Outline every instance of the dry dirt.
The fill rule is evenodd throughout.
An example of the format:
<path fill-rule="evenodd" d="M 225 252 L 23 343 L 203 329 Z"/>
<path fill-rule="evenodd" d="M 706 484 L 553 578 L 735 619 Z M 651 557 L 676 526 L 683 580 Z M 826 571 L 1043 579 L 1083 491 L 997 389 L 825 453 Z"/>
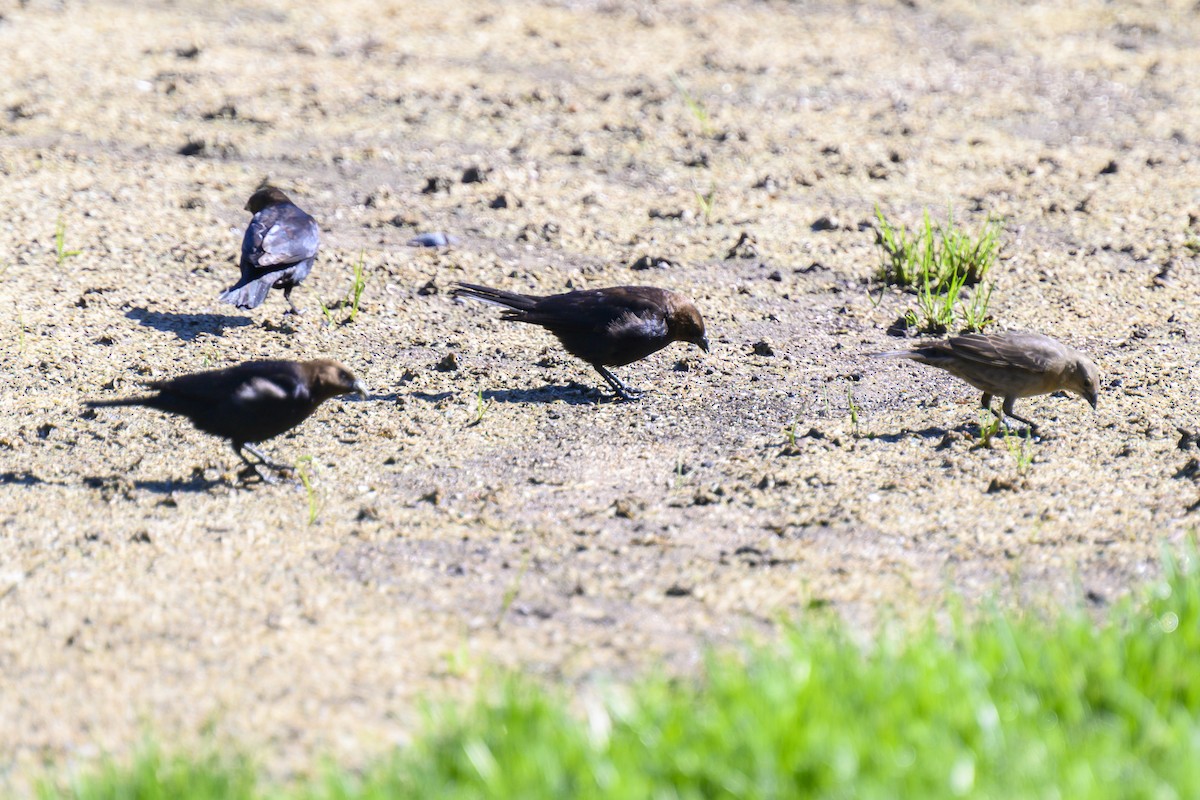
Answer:
<path fill-rule="evenodd" d="M 321 752 L 356 763 L 413 733 L 421 698 L 469 696 L 490 664 L 576 682 L 693 666 L 706 645 L 770 633 L 780 618 L 828 606 L 855 625 L 940 605 L 950 591 L 1024 605 L 1106 604 L 1154 575 L 1160 554 L 1200 521 L 1197 432 L 1197 237 L 1200 232 L 1200 14 L 1193 3 L 1032 3 L 536 2 L 44 2 L 0 3 L 0 352 L 6 385 L 0 444 L 0 774 L 15 782 L 45 759 L 76 764 L 100 752 L 127 753 L 147 728 L 178 742 L 209 726 L 253 748 L 275 772 L 303 769 Z M 992 309 L 1001 327 L 1040 330 L 1092 353 L 1107 375 L 1098 413 L 1077 398 L 1045 397 L 1019 404 L 1046 429 L 1024 476 L 1007 447 L 977 448 L 978 393 L 934 370 L 865 358 L 901 343 L 886 330 L 914 301 L 870 282 L 879 261 L 870 224 L 875 206 L 911 226 L 926 208 L 976 229 L 990 213 L 1005 220 Z M 339 357 L 374 389 L 370 400 L 333 402 L 267 450 L 287 462 L 312 457 L 316 521 L 303 488 L 245 482 L 227 445 L 144 408 L 83 413 L 81 400 L 135 393 L 139 381 L 262 357 Z M 562 354 L 545 333 L 501 322 L 494 308 L 450 300 L 445 289 L 457 278 L 536 292 L 646 282 L 692 294 L 709 321 L 712 355 L 678 345 L 617 373 L 650 392 L 639 405 L 607 402 L 591 369 Z M 217 293 L 234 281 L 246 197 L 268 176 L 323 223 L 323 251 L 299 298 L 309 313 L 287 319 L 279 293 L 252 313 L 217 304 Z M 327 325 L 317 303 L 344 299 L 360 252 L 369 277 L 356 321 Z M 409 248 L 406 240 L 433 230 L 459 238 L 448 250 Z M 743 231 L 755 250 L 726 257 Z M 55 255 L 58 219 L 71 257 Z"/>

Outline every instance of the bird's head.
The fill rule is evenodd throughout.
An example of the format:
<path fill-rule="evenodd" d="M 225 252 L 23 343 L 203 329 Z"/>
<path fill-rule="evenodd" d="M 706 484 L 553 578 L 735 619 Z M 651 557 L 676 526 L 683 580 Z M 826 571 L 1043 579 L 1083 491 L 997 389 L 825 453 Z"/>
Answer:
<path fill-rule="evenodd" d="M 676 294 L 667 319 L 668 328 L 671 338 L 675 341 L 682 341 L 694 344 L 701 348 L 705 353 L 709 352 L 709 342 L 707 338 L 705 324 L 700 313 L 692 301 Z"/>
<path fill-rule="evenodd" d="M 1098 368 L 1092 360 L 1082 354 L 1078 354 L 1071 369 L 1069 389 L 1075 392 L 1089 402 L 1094 410 L 1097 406 L 1101 376 Z"/>
<path fill-rule="evenodd" d="M 367 393 L 365 385 L 359 380 L 344 366 L 336 361 L 325 359 L 316 359 L 304 363 L 302 367 L 313 396 L 323 400 L 342 395 L 355 393 L 366 399 Z"/>
<path fill-rule="evenodd" d="M 254 214 L 270 206 L 290 202 L 288 196 L 281 190 L 273 186 L 265 185 L 254 191 L 244 209 Z"/>

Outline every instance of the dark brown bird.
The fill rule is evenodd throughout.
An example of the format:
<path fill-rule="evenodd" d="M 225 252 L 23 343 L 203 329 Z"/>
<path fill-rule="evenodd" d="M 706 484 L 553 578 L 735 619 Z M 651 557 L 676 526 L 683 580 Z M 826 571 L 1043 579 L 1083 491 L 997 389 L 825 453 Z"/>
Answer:
<path fill-rule="evenodd" d="M 196 373 L 146 384 L 157 393 L 151 395 L 85 403 L 90 407 L 145 406 L 188 417 L 198 430 L 229 440 L 238 456 L 267 482 L 274 481 L 246 456 L 246 450 L 257 457 L 262 465 L 279 470 L 289 467 L 270 461 L 254 444 L 282 434 L 305 420 L 322 402 L 336 396 L 352 393 L 366 394 L 363 384 L 340 363 L 325 358 L 302 362 L 277 360 L 247 362 L 230 368 Z"/>
<path fill-rule="evenodd" d="M 1094 362 L 1082 353 L 1049 337 L 1035 333 L 1014 331 L 994 334 L 968 334 L 943 340 L 920 343 L 911 349 L 874 354 L 875 357 L 908 359 L 943 369 L 983 391 L 981 407 L 995 413 L 991 406 L 993 394 L 1003 397 L 1002 412 L 996 416 L 1003 421 L 1005 415 L 1028 425 L 1032 433 L 1037 426 L 1030 420 L 1016 414 L 1012 407 L 1016 399 L 1065 390 L 1081 395 L 1095 410 L 1098 400 L 1100 373 Z"/>
<path fill-rule="evenodd" d="M 221 294 L 219 299 L 243 309 L 253 309 L 265 300 L 271 288 L 280 288 L 293 313 L 302 313 L 290 299 L 290 293 L 310 274 L 319 245 L 319 229 L 315 220 L 292 202 L 285 193 L 276 187 L 264 186 L 251 196 L 245 207 L 253 216 L 244 234 L 240 262 L 241 278 L 236 284 Z"/>
<path fill-rule="evenodd" d="M 676 341 L 690 342 L 708 353 L 709 345 L 701 315 L 691 300 L 678 293 L 654 287 L 626 286 L 571 292 L 548 296 L 524 295 L 472 284 L 458 283 L 453 291 L 454 296 L 474 298 L 506 307 L 501 319 L 530 323 L 544 327 L 556 336 L 568 352 L 593 366 L 622 400 L 634 400 L 642 394 L 628 387 L 609 371 L 608 367 L 622 366 L 642 359 Z"/>

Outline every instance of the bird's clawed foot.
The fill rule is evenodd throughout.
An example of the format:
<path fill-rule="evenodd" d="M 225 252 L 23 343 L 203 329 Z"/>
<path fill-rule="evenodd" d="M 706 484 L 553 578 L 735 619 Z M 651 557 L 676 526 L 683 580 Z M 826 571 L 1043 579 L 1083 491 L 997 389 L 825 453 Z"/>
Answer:
<path fill-rule="evenodd" d="M 243 473 L 253 471 L 264 483 L 273 485 L 279 482 L 277 477 L 271 471 L 290 474 L 293 470 L 292 466 L 270 460 L 259 448 L 250 444 L 234 445 L 234 450 L 248 467 Z M 258 462 L 252 461 L 246 457 L 245 452 L 248 452 L 257 458 Z"/>
<path fill-rule="evenodd" d="M 614 391 L 617 398 L 626 402 L 634 402 L 641 399 L 644 395 L 644 391 L 634 389 L 621 381 L 609 371 L 605 368 L 599 365 L 594 365 L 596 369 Z"/>
<path fill-rule="evenodd" d="M 284 298 L 290 308 L 289 310 L 284 312 L 284 314 L 294 314 L 298 316 L 303 316 L 304 311 L 295 305 L 290 296 L 291 292 L 291 288 L 289 288 L 284 290 Z"/>

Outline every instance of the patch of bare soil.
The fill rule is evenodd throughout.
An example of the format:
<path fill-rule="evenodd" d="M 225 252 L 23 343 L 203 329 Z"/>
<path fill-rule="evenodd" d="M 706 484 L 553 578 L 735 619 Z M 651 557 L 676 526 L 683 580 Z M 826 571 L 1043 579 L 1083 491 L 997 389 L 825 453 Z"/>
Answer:
<path fill-rule="evenodd" d="M 467 696 L 493 662 L 572 681 L 694 665 L 705 645 L 770 633 L 780 618 L 828 606 L 854 624 L 939 606 L 948 590 L 1020 604 L 1107 603 L 1153 575 L 1162 543 L 1176 542 L 1197 524 L 1197 246 L 1200 186 L 1195 109 L 1200 108 L 1200 17 L 1189 3 L 1109 3 L 507 2 L 34 2 L 0 5 L 0 356 L 6 384 L 0 450 L 0 772 L 15 781 L 47 757 L 67 762 L 131 750 L 145 726 L 182 741 L 209 725 L 257 749 L 278 773 L 306 767 L 316 752 L 358 761 L 413 733 L 419 697 Z M 992 309 L 1002 327 L 1039 330 L 1089 352 L 1107 373 L 1098 413 L 1076 398 L 1042 397 L 1019 403 L 1046 431 L 1023 475 L 1007 447 L 978 448 L 978 393 L 938 371 L 866 358 L 901 344 L 886 331 L 915 301 L 871 282 L 879 261 L 871 228 L 875 206 L 911 226 L 925 208 L 977 228 L 989 214 L 1005 219 Z M 303 488 L 243 483 L 229 447 L 149 409 L 82 410 L 82 400 L 137 392 L 138 382 L 263 357 L 340 358 L 373 388 L 372 399 L 334 401 L 267 450 L 284 461 L 313 458 L 315 522 Z M 455 279 L 538 293 L 629 283 L 657 284 L 693 295 L 708 320 L 711 355 L 678 345 L 617 373 L 649 394 L 639 404 L 608 403 L 592 370 L 566 356 L 544 332 L 501 322 L 494 308 L 451 301 L 446 290 Z M 295 295 L 309 313 L 286 318 L 279 293 L 249 314 L 215 301 L 234 280 L 246 197 L 269 176 L 323 224 L 323 247 L 310 280 Z M 357 320 L 341 305 L 361 253 L 369 278 Z M 451 248 L 408 248 L 413 235 L 439 230 L 458 238 Z"/>

